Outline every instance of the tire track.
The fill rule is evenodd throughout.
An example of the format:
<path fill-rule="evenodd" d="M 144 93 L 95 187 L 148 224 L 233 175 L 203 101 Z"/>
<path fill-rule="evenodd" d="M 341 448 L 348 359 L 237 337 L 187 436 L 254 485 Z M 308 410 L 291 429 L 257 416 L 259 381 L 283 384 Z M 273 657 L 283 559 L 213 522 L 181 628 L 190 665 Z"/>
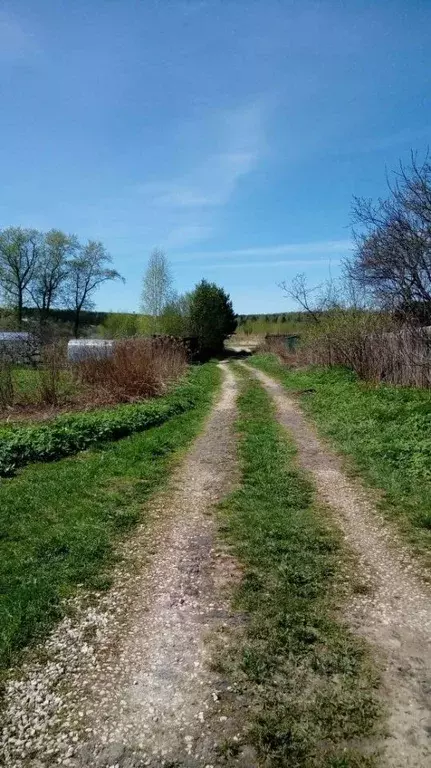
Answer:
<path fill-rule="evenodd" d="M 218 711 L 219 681 L 210 668 L 210 649 L 204 638 L 230 621 L 225 585 L 235 579 L 235 563 L 215 547 L 215 524 L 209 512 L 213 504 L 232 489 L 236 479 L 235 441 L 232 426 L 235 418 L 236 382 L 232 372 L 223 364 L 223 389 L 204 429 L 173 476 L 169 491 L 158 496 L 153 503 L 153 517 L 160 518 L 153 533 L 151 563 L 144 562 L 148 557 L 148 529 L 138 529 L 125 545 L 136 566 L 118 571 L 113 588 L 95 604 L 77 610 L 76 616 L 63 620 L 33 660 L 24 665 L 19 676 L 7 682 L 3 732 L 0 753 L 7 768 L 62 766 L 123 766 L 162 765 L 170 763 L 204 766 L 213 762 L 215 744 L 223 739 L 231 726 Z"/>
<path fill-rule="evenodd" d="M 281 385 L 262 372 L 245 365 L 263 385 L 275 402 L 279 422 L 291 432 L 297 444 L 299 462 L 311 475 L 320 498 L 333 509 L 348 544 L 358 557 L 361 577 L 367 586 L 364 594 L 356 595 L 348 611 L 348 619 L 354 630 L 374 645 L 384 668 L 382 693 L 388 713 L 388 735 L 383 746 L 384 750 L 383 763 L 391 768 L 427 768 L 431 763 L 431 595 L 428 587 L 420 579 L 416 565 L 395 541 L 394 535 L 386 526 L 361 487 L 347 478 L 341 467 L 341 461 L 318 438 L 296 402 L 288 396 Z"/>

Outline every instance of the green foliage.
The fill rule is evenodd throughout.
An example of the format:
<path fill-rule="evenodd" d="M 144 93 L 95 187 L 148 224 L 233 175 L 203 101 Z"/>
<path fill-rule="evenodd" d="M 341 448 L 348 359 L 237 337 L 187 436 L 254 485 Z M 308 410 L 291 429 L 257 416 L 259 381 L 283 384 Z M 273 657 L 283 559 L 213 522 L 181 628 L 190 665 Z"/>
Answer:
<path fill-rule="evenodd" d="M 348 564 L 341 548 L 340 534 L 328 524 L 328 516 L 314 507 L 311 484 L 294 464 L 294 447 L 275 422 L 273 403 L 258 384 L 248 382 L 239 400 L 239 447 L 243 473 L 242 484 L 222 506 L 224 532 L 240 561 L 243 578 L 237 594 L 237 606 L 249 619 L 231 640 L 229 655 L 224 645 L 221 663 L 243 694 L 251 724 L 251 737 L 265 766 L 290 766 L 318 768 L 340 765 L 353 767 L 374 765 L 373 758 L 361 748 L 362 739 L 374 732 L 379 708 L 374 693 L 376 679 L 365 646 L 336 618 L 335 609 L 341 598 L 339 591 L 340 577 Z"/>
<path fill-rule="evenodd" d="M 140 318 L 138 314 L 124 313 L 109 313 L 101 329 L 101 335 L 106 338 L 114 339 L 119 338 L 130 338 L 138 335 L 140 331 Z"/>
<path fill-rule="evenodd" d="M 0 428 L 0 476 L 7 476 L 13 474 L 17 468 L 36 461 L 51 461 L 84 450 L 98 442 L 117 439 L 162 423 L 174 415 L 186 411 L 195 406 L 196 398 L 200 396 L 199 369 L 192 369 L 185 380 L 168 395 L 142 403 L 121 405 L 112 408 L 61 416 L 46 424 Z"/>
<path fill-rule="evenodd" d="M 248 335 L 281 334 L 297 334 L 302 332 L 304 320 L 307 322 L 305 313 L 295 312 L 290 313 L 267 315 L 239 315 L 238 320 L 237 333 Z"/>
<path fill-rule="evenodd" d="M 94 305 L 93 296 L 98 287 L 107 281 L 118 280 L 125 281 L 118 272 L 110 266 L 112 262 L 112 257 L 100 241 L 88 240 L 87 244 L 77 247 L 74 257 L 68 262 L 66 276 L 62 290 L 68 307 L 74 311 L 74 336 L 77 337 L 80 329 L 81 315 L 82 310 L 92 309 Z"/>
<path fill-rule="evenodd" d="M 141 302 L 142 311 L 149 315 L 150 321 L 151 333 L 161 333 L 161 318 L 164 309 L 171 299 L 172 295 L 172 275 L 170 265 L 165 253 L 158 249 L 154 249 L 150 255 L 146 271 L 143 278 Z"/>
<path fill-rule="evenodd" d="M 0 309 L 0 331 L 15 331 L 19 329 L 19 326 L 16 313 L 12 311 L 4 309 Z"/>
<path fill-rule="evenodd" d="M 190 409 L 171 418 L 163 424 L 115 443 L 109 443 L 77 456 L 51 464 L 28 466 L 17 477 L 2 481 L 0 488 L 0 667 L 8 665 L 17 649 L 33 638 L 38 637 L 60 616 L 63 609 L 61 599 L 73 593 L 78 584 L 90 588 L 109 584 L 109 567 L 112 563 L 114 541 L 138 521 L 142 524 L 150 523 L 149 510 L 143 506 L 153 492 L 165 482 L 172 466 L 199 430 L 220 379 L 220 373 L 216 366 L 209 364 L 195 369 L 188 383 Z"/>
<path fill-rule="evenodd" d="M 222 351 L 224 340 L 236 330 L 236 320 L 230 298 L 223 289 L 212 283 L 202 280 L 195 288 L 190 296 L 190 333 L 198 338 L 201 350 L 211 353 Z"/>
<path fill-rule="evenodd" d="M 185 295 L 175 297 L 166 304 L 160 318 L 160 327 L 161 333 L 169 335 L 181 337 L 190 335 L 190 294 L 183 294 Z"/>
<path fill-rule="evenodd" d="M 426 390 L 379 385 L 371 386 L 359 381 L 355 374 L 345 370 L 313 368 L 295 371 L 282 366 L 274 356 L 260 355 L 250 359 L 253 364 L 276 377 L 289 389 L 295 391 L 315 389 L 314 395 L 304 397 L 303 406 L 315 419 L 322 433 L 333 441 L 334 445 L 354 461 L 354 465 L 372 485 L 385 492 L 380 507 L 391 519 L 395 519 L 400 529 L 424 555 L 430 564 L 431 534 L 430 518 L 431 500 L 431 420 L 430 393 Z"/>

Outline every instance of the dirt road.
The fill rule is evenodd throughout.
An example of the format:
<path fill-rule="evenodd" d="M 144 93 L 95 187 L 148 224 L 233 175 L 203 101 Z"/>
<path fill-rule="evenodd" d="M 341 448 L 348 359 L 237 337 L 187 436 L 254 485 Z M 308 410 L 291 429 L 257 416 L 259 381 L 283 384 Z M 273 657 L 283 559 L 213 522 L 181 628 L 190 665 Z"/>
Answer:
<path fill-rule="evenodd" d="M 372 643 L 383 666 L 383 690 L 384 702 L 389 715 L 388 726 L 389 733 L 384 745 L 383 763 L 391 768 L 428 768 L 431 764 L 431 593 L 429 587 L 422 581 L 417 567 L 383 521 L 360 485 L 349 480 L 341 467 L 340 461 L 330 449 L 322 443 L 294 400 L 288 396 L 282 386 L 263 373 L 249 367 L 275 400 L 279 422 L 293 435 L 297 445 L 299 462 L 311 475 L 320 499 L 332 509 L 350 548 L 356 553 L 359 563 L 359 576 L 365 587 L 349 607 L 348 620 L 354 629 Z"/>
<path fill-rule="evenodd" d="M 235 726 L 218 713 L 221 682 L 211 670 L 206 635 L 230 620 L 224 582 L 235 582 L 235 564 L 216 548 L 211 506 L 234 486 L 236 475 L 235 447 L 232 425 L 235 415 L 236 380 L 225 365 L 223 391 L 203 431 L 174 476 L 169 490 L 154 501 L 156 522 L 151 545 L 152 557 L 148 560 L 148 529 L 138 530 L 127 543 L 128 560 L 117 573 L 113 589 L 90 606 L 77 606 L 77 615 L 63 620 L 34 659 L 25 665 L 19 678 L 8 682 L 1 751 L 4 763 L 8 768 L 61 766 L 108 766 L 127 767 L 170 764 L 203 766 L 213 764 L 215 745 Z"/>
<path fill-rule="evenodd" d="M 171 766 L 182 768 L 215 768 L 223 765 L 258 768 L 256 754 L 247 741 L 247 718 L 242 722 L 241 708 L 247 704 L 213 669 L 211 656 L 218 644 L 206 642 L 217 633 L 219 641 L 231 633 L 221 631 L 243 618 L 231 614 L 229 596 L 240 575 L 237 564 L 218 546 L 212 506 L 235 486 L 237 479 L 236 447 L 233 426 L 236 414 L 236 381 L 230 368 L 223 363 L 224 379 L 222 393 L 200 435 L 172 477 L 167 491 L 153 498 L 150 530 L 144 525 L 123 543 L 123 559 L 114 576 L 114 587 L 98 597 L 82 595 L 70 604 L 74 610 L 7 682 L 0 751 L 0 763 L 7 768 L 49 768 L 58 764 L 67 768 L 133 768 Z M 351 582 L 360 582 L 344 615 L 353 630 L 372 644 L 383 670 L 382 698 L 388 714 L 388 733 L 382 744 L 382 765 L 391 768 L 428 768 L 431 761 L 431 594 L 416 565 L 379 516 L 365 490 L 345 476 L 339 459 L 317 436 L 297 404 L 278 383 L 248 366 L 275 400 L 279 422 L 290 431 L 297 444 L 299 464 L 311 475 L 319 498 L 342 531 L 357 561 Z M 225 740 L 238 744 L 237 752 L 222 753 Z"/>

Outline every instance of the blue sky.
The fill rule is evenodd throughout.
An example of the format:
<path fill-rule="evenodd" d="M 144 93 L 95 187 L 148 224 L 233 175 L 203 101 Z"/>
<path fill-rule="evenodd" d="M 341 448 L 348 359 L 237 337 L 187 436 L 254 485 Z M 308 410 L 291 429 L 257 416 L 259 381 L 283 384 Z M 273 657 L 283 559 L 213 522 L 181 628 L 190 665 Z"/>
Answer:
<path fill-rule="evenodd" d="M 56 227 L 104 242 L 127 283 L 104 286 L 96 298 L 100 309 L 138 310 L 141 278 L 151 248 L 162 247 L 170 258 L 178 290 L 187 290 L 203 276 L 226 287 L 238 312 L 275 312 L 291 308 L 277 285 L 304 271 L 314 283 L 333 273 L 350 248 L 349 218 L 352 195 L 376 196 L 385 192 L 385 171 L 408 159 L 411 148 L 423 154 L 431 140 L 431 3 L 427 0 L 320 1 L 259 0 L 0 0 L 1 173 L 0 226 Z"/>

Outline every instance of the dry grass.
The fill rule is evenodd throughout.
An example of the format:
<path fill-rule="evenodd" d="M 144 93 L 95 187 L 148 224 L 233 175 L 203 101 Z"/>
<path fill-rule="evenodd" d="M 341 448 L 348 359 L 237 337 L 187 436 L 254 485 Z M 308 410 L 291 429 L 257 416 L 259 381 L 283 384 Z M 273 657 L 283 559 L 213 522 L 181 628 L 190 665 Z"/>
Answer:
<path fill-rule="evenodd" d="M 131 402 L 164 393 L 172 380 L 176 380 L 185 372 L 187 361 L 185 347 L 173 339 L 128 339 L 116 343 L 112 357 L 93 357 L 76 364 L 76 374 L 79 381 L 90 387 L 95 399 L 100 399 L 104 402 Z"/>
<path fill-rule="evenodd" d="M 38 371 L 38 391 L 40 402 L 45 405 L 50 406 L 56 406 L 62 401 L 62 390 L 63 372 L 67 366 L 67 359 L 66 346 L 64 342 L 56 341 L 43 347 L 41 355 L 41 365 Z"/>
<path fill-rule="evenodd" d="M 279 340 L 267 340 L 264 349 L 277 355 L 285 365 L 299 367 L 309 365 L 315 365 L 327 367 L 343 366 L 352 370 L 362 379 L 375 383 L 384 382 L 391 385 L 424 388 L 431 388 L 431 336 L 430 329 L 405 325 L 401 327 L 391 322 L 390 318 L 370 313 L 360 312 L 339 312 L 327 315 L 321 322 L 309 327 L 301 339 L 301 344 L 296 352 L 289 351 Z"/>
<path fill-rule="evenodd" d="M 95 357 L 73 364 L 68 362 L 65 342 L 56 342 L 42 347 L 40 362 L 37 368 L 26 366 L 13 366 L 8 360 L 0 360 L 0 412 L 4 420 L 39 419 L 50 418 L 65 410 L 83 410 L 99 406 L 127 402 L 134 402 L 166 392 L 171 382 L 177 380 L 185 371 L 187 363 L 186 350 L 182 344 L 170 338 L 154 339 L 129 339 L 117 343 L 112 358 Z"/>

